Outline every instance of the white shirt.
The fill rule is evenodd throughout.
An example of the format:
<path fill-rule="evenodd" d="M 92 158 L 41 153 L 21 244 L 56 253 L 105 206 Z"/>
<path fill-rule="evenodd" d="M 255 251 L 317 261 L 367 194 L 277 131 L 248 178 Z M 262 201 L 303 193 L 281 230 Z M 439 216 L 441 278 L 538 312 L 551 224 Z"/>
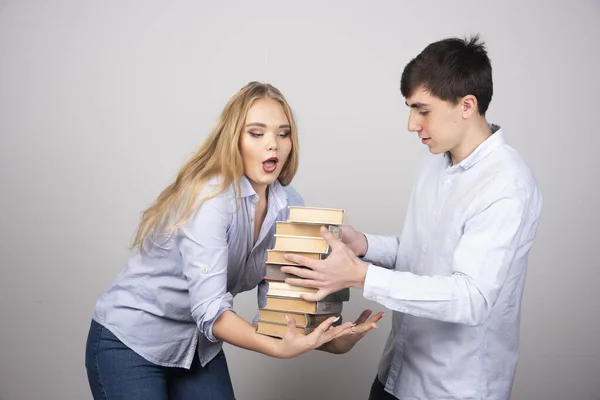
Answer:
<path fill-rule="evenodd" d="M 379 367 L 378 376 L 388 392 L 403 400 L 482 399 L 490 400 L 509 399 L 516 368 L 519 349 L 520 311 L 529 253 L 535 237 L 542 206 L 542 196 L 532 173 L 520 155 L 506 143 L 503 133 L 497 125 L 490 125 L 494 133 L 468 157 L 453 167 L 448 155 L 428 155 L 421 166 L 412 192 L 402 235 L 390 237 L 367 235 L 368 251 L 363 260 L 370 262 L 364 286 L 364 296 L 394 310 L 392 327 Z"/>

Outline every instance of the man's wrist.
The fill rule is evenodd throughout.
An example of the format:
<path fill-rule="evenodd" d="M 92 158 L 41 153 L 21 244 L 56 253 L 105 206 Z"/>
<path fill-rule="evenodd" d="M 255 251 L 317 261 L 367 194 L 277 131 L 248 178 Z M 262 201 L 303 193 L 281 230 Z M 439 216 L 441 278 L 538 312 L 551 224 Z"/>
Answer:
<path fill-rule="evenodd" d="M 365 234 L 361 232 L 361 234 L 364 240 L 363 252 L 360 253 L 363 253 L 358 256 L 361 258 L 362 258 L 367 254 L 368 250 L 368 242 L 367 238 Z"/>
<path fill-rule="evenodd" d="M 358 259 L 356 260 L 357 264 L 356 268 L 357 272 L 356 279 L 353 286 L 359 288 L 363 288 L 368 270 L 369 264 Z"/>

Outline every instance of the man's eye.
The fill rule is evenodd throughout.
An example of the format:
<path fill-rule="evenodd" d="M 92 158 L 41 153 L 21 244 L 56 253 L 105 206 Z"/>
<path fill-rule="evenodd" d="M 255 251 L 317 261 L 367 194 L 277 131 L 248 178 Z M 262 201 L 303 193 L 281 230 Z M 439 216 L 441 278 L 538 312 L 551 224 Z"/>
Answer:
<path fill-rule="evenodd" d="M 425 116 L 429 114 L 429 111 L 420 111 L 419 113 L 420 115 Z"/>
<path fill-rule="evenodd" d="M 264 135 L 261 133 L 257 133 L 249 131 L 248 133 L 253 137 L 256 138 L 262 137 Z"/>

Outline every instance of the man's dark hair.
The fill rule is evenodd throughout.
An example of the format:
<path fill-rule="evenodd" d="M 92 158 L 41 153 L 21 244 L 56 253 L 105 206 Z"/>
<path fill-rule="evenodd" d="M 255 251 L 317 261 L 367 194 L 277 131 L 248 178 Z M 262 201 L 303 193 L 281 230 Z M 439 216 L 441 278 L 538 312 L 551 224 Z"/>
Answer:
<path fill-rule="evenodd" d="M 484 115 L 491 101 L 493 92 L 492 71 L 491 63 L 488 57 L 484 43 L 480 41 L 479 36 L 476 35 L 468 39 L 450 38 L 429 44 L 420 54 L 409 62 L 404 69 L 401 79 L 401 93 L 406 98 L 410 97 L 416 89 L 422 86 L 433 95 L 443 100 L 457 104 L 459 98 L 470 94 L 477 98 L 479 114 Z"/>

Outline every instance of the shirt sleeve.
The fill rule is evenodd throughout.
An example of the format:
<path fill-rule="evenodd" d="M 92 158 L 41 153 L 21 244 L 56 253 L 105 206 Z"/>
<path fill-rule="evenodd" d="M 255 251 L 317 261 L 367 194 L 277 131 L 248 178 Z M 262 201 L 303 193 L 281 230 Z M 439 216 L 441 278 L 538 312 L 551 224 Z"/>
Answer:
<path fill-rule="evenodd" d="M 252 325 L 257 326 L 260 315 L 260 309 L 266 307 L 267 295 L 269 288 L 269 281 L 264 279 L 258 284 L 257 291 L 257 301 L 259 310 L 255 314 L 255 316 L 252 322 Z"/>
<path fill-rule="evenodd" d="M 183 260 L 183 273 L 187 280 L 190 299 L 191 314 L 197 325 L 200 332 L 213 342 L 219 341 L 214 336 L 212 330 L 215 321 L 224 311 L 233 309 L 233 297 L 227 290 L 228 251 L 227 230 L 233 214 L 229 211 L 227 200 L 223 194 L 204 201 L 189 222 L 180 229 L 177 239 L 177 243 Z"/>
<path fill-rule="evenodd" d="M 362 258 L 363 261 L 374 264 L 389 269 L 394 269 L 396 264 L 396 259 L 400 241 L 400 235 L 390 236 L 385 236 L 369 234 L 364 233 L 367 240 L 367 252 Z"/>
<path fill-rule="evenodd" d="M 450 276 L 424 276 L 402 271 L 392 271 L 369 265 L 364 287 L 364 297 L 376 301 L 391 309 L 419 317 L 424 317 L 474 326 L 482 324 L 488 318 L 506 279 L 512 262 L 515 257 L 521 232 L 526 221 L 530 192 L 519 184 L 503 186 L 501 193 L 467 221 L 464 227 L 464 232 L 452 256 L 453 272 Z"/>

